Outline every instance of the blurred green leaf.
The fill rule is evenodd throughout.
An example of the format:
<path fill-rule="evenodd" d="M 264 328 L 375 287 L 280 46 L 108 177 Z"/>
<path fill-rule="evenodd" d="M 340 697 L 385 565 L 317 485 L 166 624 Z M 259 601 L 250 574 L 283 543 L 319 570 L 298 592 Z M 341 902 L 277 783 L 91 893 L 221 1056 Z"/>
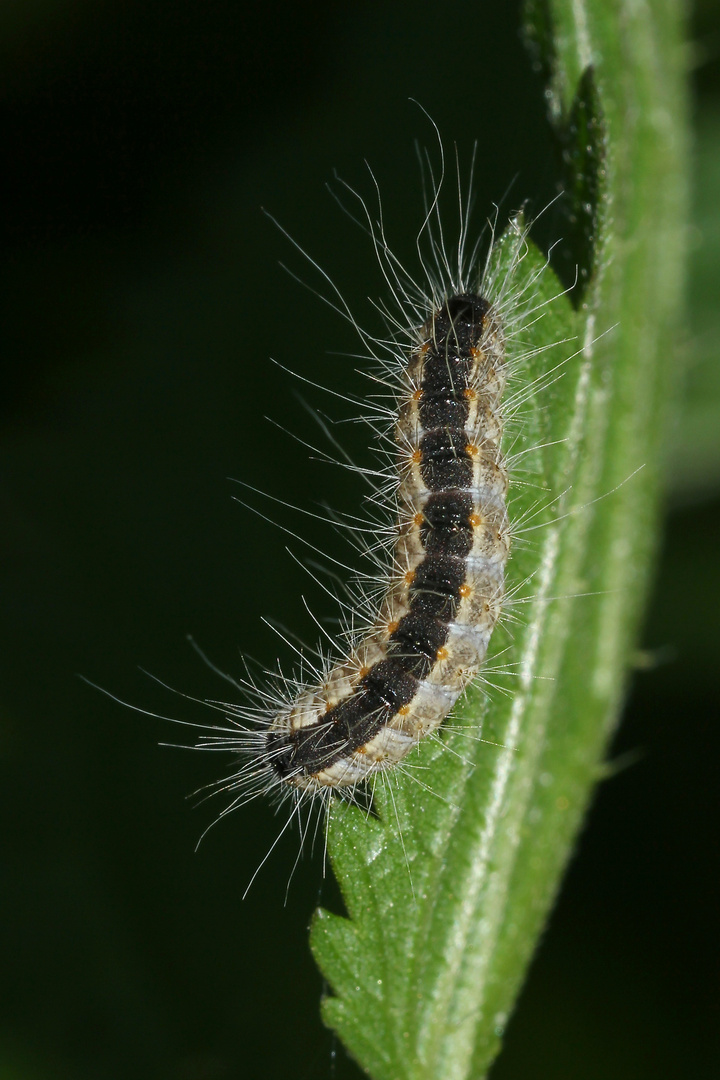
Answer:
<path fill-rule="evenodd" d="M 695 158 L 695 203 L 690 236 L 688 327 L 683 344 L 688 353 L 687 376 L 684 399 L 668 458 L 669 486 L 672 497 L 679 502 L 712 494 L 720 484 L 720 309 L 718 305 L 718 282 L 720 278 L 720 208 L 717 197 L 720 186 L 720 105 L 708 107 L 700 116 L 696 135 Z"/>

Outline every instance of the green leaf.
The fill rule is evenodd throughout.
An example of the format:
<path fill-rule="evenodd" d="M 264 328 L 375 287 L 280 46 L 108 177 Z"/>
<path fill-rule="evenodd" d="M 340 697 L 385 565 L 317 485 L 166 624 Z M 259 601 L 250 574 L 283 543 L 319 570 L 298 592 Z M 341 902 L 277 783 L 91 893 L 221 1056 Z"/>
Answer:
<path fill-rule="evenodd" d="M 522 483 L 512 489 L 512 517 L 521 523 L 508 570 L 512 619 L 495 632 L 489 666 L 498 689 L 472 688 L 438 742 L 427 741 L 404 774 L 397 771 L 374 789 L 374 817 L 338 802 L 329 818 L 329 851 L 347 909 L 347 918 L 319 911 L 312 926 L 312 950 L 334 993 L 323 1001 L 323 1016 L 373 1080 L 483 1077 L 499 1049 L 502 1034 L 574 843 L 621 704 L 656 543 L 662 453 L 668 421 L 667 403 L 676 368 L 683 258 L 685 96 L 681 69 L 679 4 L 534 2 L 528 6 L 527 36 L 549 83 L 549 100 L 564 175 L 567 252 L 556 268 L 563 282 L 576 285 L 566 297 L 550 269 L 539 278 L 542 298 L 555 298 L 526 336 L 538 352 L 517 377 L 531 388 L 555 367 L 550 386 L 531 396 L 523 413 L 522 446 L 539 448 L 523 457 Z M 519 270 L 521 280 L 538 272 L 543 258 L 532 248 Z M 495 256 L 507 258 L 507 241 Z"/>
<path fill-rule="evenodd" d="M 678 501 L 694 500 L 715 493 L 720 485 L 720 312 L 717 301 L 717 283 L 720 278 L 720 207 L 717 197 L 720 186 L 720 105 L 716 103 L 700 113 L 696 128 L 694 187 L 695 193 L 689 283 L 689 310 L 690 340 L 685 343 L 689 353 L 686 391 L 680 422 L 676 424 L 668 464 L 671 495 Z"/>

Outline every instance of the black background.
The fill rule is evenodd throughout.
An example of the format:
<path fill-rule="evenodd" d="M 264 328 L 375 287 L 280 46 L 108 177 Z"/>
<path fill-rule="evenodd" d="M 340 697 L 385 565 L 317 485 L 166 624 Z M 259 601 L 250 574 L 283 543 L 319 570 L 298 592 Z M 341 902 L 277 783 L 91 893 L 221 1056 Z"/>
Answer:
<path fill-rule="evenodd" d="M 350 328 L 276 266 L 282 259 L 314 287 L 323 284 L 260 210 L 265 206 L 335 279 L 362 320 L 373 322 L 367 297 L 383 293 L 369 245 L 323 189 L 334 171 L 367 194 L 373 193 L 363 157 L 377 173 L 394 247 L 409 252 L 422 208 L 414 141 L 433 146 L 433 128 L 409 97 L 418 99 L 465 162 L 478 139 L 477 200 L 480 217 L 510 187 L 509 206 L 531 193 L 542 207 L 558 175 L 541 91 L 518 37 L 515 5 L 449 3 L 426 17 L 402 0 L 351 7 L 271 1 L 249 8 L 229 0 L 37 0 L 5 8 L 0 20 L 2 398 L 0 402 L 0 498 L 2 502 L 2 824 L 0 1075 L 20 1079 L 145 1077 L 208 1080 L 245 1076 L 350 1077 L 359 1074 L 317 1019 L 321 982 L 308 952 L 306 927 L 315 903 L 335 900 L 317 857 L 304 859 L 283 902 L 297 840 L 285 837 L 243 903 L 239 897 L 279 828 L 265 805 L 255 804 L 213 829 L 194 856 L 194 842 L 215 813 L 211 804 L 192 812 L 183 796 L 220 773 L 217 759 L 157 747 L 157 741 L 184 741 L 183 729 L 130 712 L 79 681 L 78 672 L 138 706 L 197 721 L 197 710 L 138 671 L 139 664 L 181 692 L 214 698 L 228 693 L 184 640 L 190 632 L 221 669 L 238 672 L 240 652 L 270 662 L 283 647 L 259 618 L 266 614 L 314 639 L 283 534 L 231 501 L 234 476 L 307 508 L 321 497 L 345 509 L 358 497 L 339 470 L 307 462 L 307 452 L 261 418 L 265 414 L 315 443 L 321 436 L 299 405 L 292 380 L 267 361 L 269 356 L 334 388 L 359 388 L 346 353 L 357 347 Z M 492 1077 L 661 1078 L 717 1075 L 717 900 L 709 882 L 717 834 L 718 598 L 717 547 L 720 507 L 704 487 L 671 495 L 667 535 L 644 637 L 651 664 L 635 678 L 612 758 L 633 752 L 633 761 L 602 786 Z M 709 4 L 698 13 L 697 117 L 719 115 L 718 40 Z M 334 542 L 317 522 L 287 518 L 287 525 L 323 548 Z M 333 609 L 308 577 L 305 594 L 320 615 Z M 351 450 L 363 434 L 348 426 L 341 439 Z M 312 404 L 332 411 L 332 403 L 308 391 Z"/>

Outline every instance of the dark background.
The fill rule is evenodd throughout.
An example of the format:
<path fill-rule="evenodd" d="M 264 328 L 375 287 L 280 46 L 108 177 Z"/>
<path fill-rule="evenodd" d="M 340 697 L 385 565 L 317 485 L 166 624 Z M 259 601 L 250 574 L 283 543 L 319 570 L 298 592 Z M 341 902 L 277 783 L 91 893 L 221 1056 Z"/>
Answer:
<path fill-rule="evenodd" d="M 316 443 L 321 438 L 271 357 L 338 389 L 358 387 L 345 352 L 358 347 L 348 326 L 276 266 L 285 260 L 312 286 L 321 283 L 259 209 L 264 205 L 338 282 L 361 319 L 373 323 L 367 297 L 383 292 L 368 243 L 323 189 L 334 171 L 370 195 L 364 157 L 376 170 L 395 247 L 409 253 L 421 210 L 414 140 L 433 146 L 431 125 L 408 97 L 418 98 L 465 161 L 479 139 L 476 191 L 481 218 L 512 182 L 510 204 L 532 192 L 541 207 L 558 176 L 541 91 L 520 43 L 514 4 L 444 4 L 431 20 L 401 0 L 350 7 L 270 1 L 249 9 L 230 0 L 18 0 L 0 12 L 2 398 L 0 402 L 0 497 L 3 517 L 2 594 L 0 1079 L 122 1078 L 355 1077 L 359 1074 L 317 1019 L 321 982 L 308 952 L 306 926 L 316 901 L 334 902 L 318 857 L 303 860 L 283 906 L 297 839 L 285 838 L 243 903 L 240 895 L 278 830 L 266 805 L 257 802 L 215 828 L 194 855 L 195 841 L 216 812 L 210 803 L 193 812 L 183 796 L 219 775 L 219 760 L 157 747 L 158 741 L 184 741 L 184 731 L 125 709 L 79 681 L 78 672 L 131 703 L 180 718 L 200 719 L 190 704 L 137 671 L 139 664 L 181 692 L 212 698 L 228 693 L 184 640 L 190 632 L 219 667 L 237 673 L 240 652 L 271 663 L 282 647 L 260 618 L 268 614 L 314 639 L 283 534 L 231 501 L 234 476 L 307 508 L 322 494 L 335 507 L 355 497 L 341 471 L 307 462 L 307 453 L 261 418 L 263 413 Z M 646 669 L 635 677 L 612 758 L 634 752 L 633 763 L 602 785 L 493 1076 L 641 1080 L 718 1075 L 717 896 L 708 887 L 717 837 L 719 472 L 715 431 L 720 223 L 716 206 L 720 164 L 720 32 L 707 0 L 693 26 L 697 172 L 688 335 L 691 402 L 704 404 L 704 444 L 678 436 L 665 544 L 644 636 Z M 328 547 L 327 532 L 309 520 L 287 520 L 309 541 Z M 320 614 L 332 608 L 308 577 L 305 594 Z M 361 435 L 349 426 L 341 436 L 350 449 Z M 308 390 L 314 406 L 333 407 Z"/>

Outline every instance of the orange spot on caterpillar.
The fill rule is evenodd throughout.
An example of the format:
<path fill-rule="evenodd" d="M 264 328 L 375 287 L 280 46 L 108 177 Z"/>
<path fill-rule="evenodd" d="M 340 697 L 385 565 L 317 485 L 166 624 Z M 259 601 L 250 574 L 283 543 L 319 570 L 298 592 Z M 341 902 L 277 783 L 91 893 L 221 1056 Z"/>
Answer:
<path fill-rule="evenodd" d="M 483 516 L 476 513 L 472 513 L 468 519 L 470 524 L 473 528 L 477 528 L 481 526 L 484 522 Z"/>
<path fill-rule="evenodd" d="M 466 584 L 462 584 L 459 589 L 459 595 L 463 598 L 470 596 L 472 593 L 472 587 Z"/>
<path fill-rule="evenodd" d="M 415 571 L 410 570 L 405 573 L 404 578 L 406 584 L 409 585 L 414 581 L 416 575 Z"/>
<path fill-rule="evenodd" d="M 399 625 L 399 621 L 392 621 L 387 624 L 387 630 L 390 635 L 394 633 L 397 629 Z"/>
<path fill-rule="evenodd" d="M 436 655 L 436 659 L 439 661 L 443 661 L 447 659 L 449 654 L 447 647 L 442 647 L 437 650 Z"/>
<path fill-rule="evenodd" d="M 417 512 L 413 517 L 413 522 L 417 527 L 421 527 L 425 519 L 423 512 Z"/>
<path fill-rule="evenodd" d="M 466 452 L 471 456 L 477 456 L 479 452 L 479 449 L 477 445 L 472 443 L 468 443 L 465 448 Z"/>
<path fill-rule="evenodd" d="M 422 451 L 418 448 L 412 452 L 410 456 L 410 460 L 415 464 L 420 464 L 422 461 Z"/>
<path fill-rule="evenodd" d="M 398 715 L 402 716 L 406 716 L 410 713 L 410 709 L 409 705 L 402 705 L 398 710 Z"/>

